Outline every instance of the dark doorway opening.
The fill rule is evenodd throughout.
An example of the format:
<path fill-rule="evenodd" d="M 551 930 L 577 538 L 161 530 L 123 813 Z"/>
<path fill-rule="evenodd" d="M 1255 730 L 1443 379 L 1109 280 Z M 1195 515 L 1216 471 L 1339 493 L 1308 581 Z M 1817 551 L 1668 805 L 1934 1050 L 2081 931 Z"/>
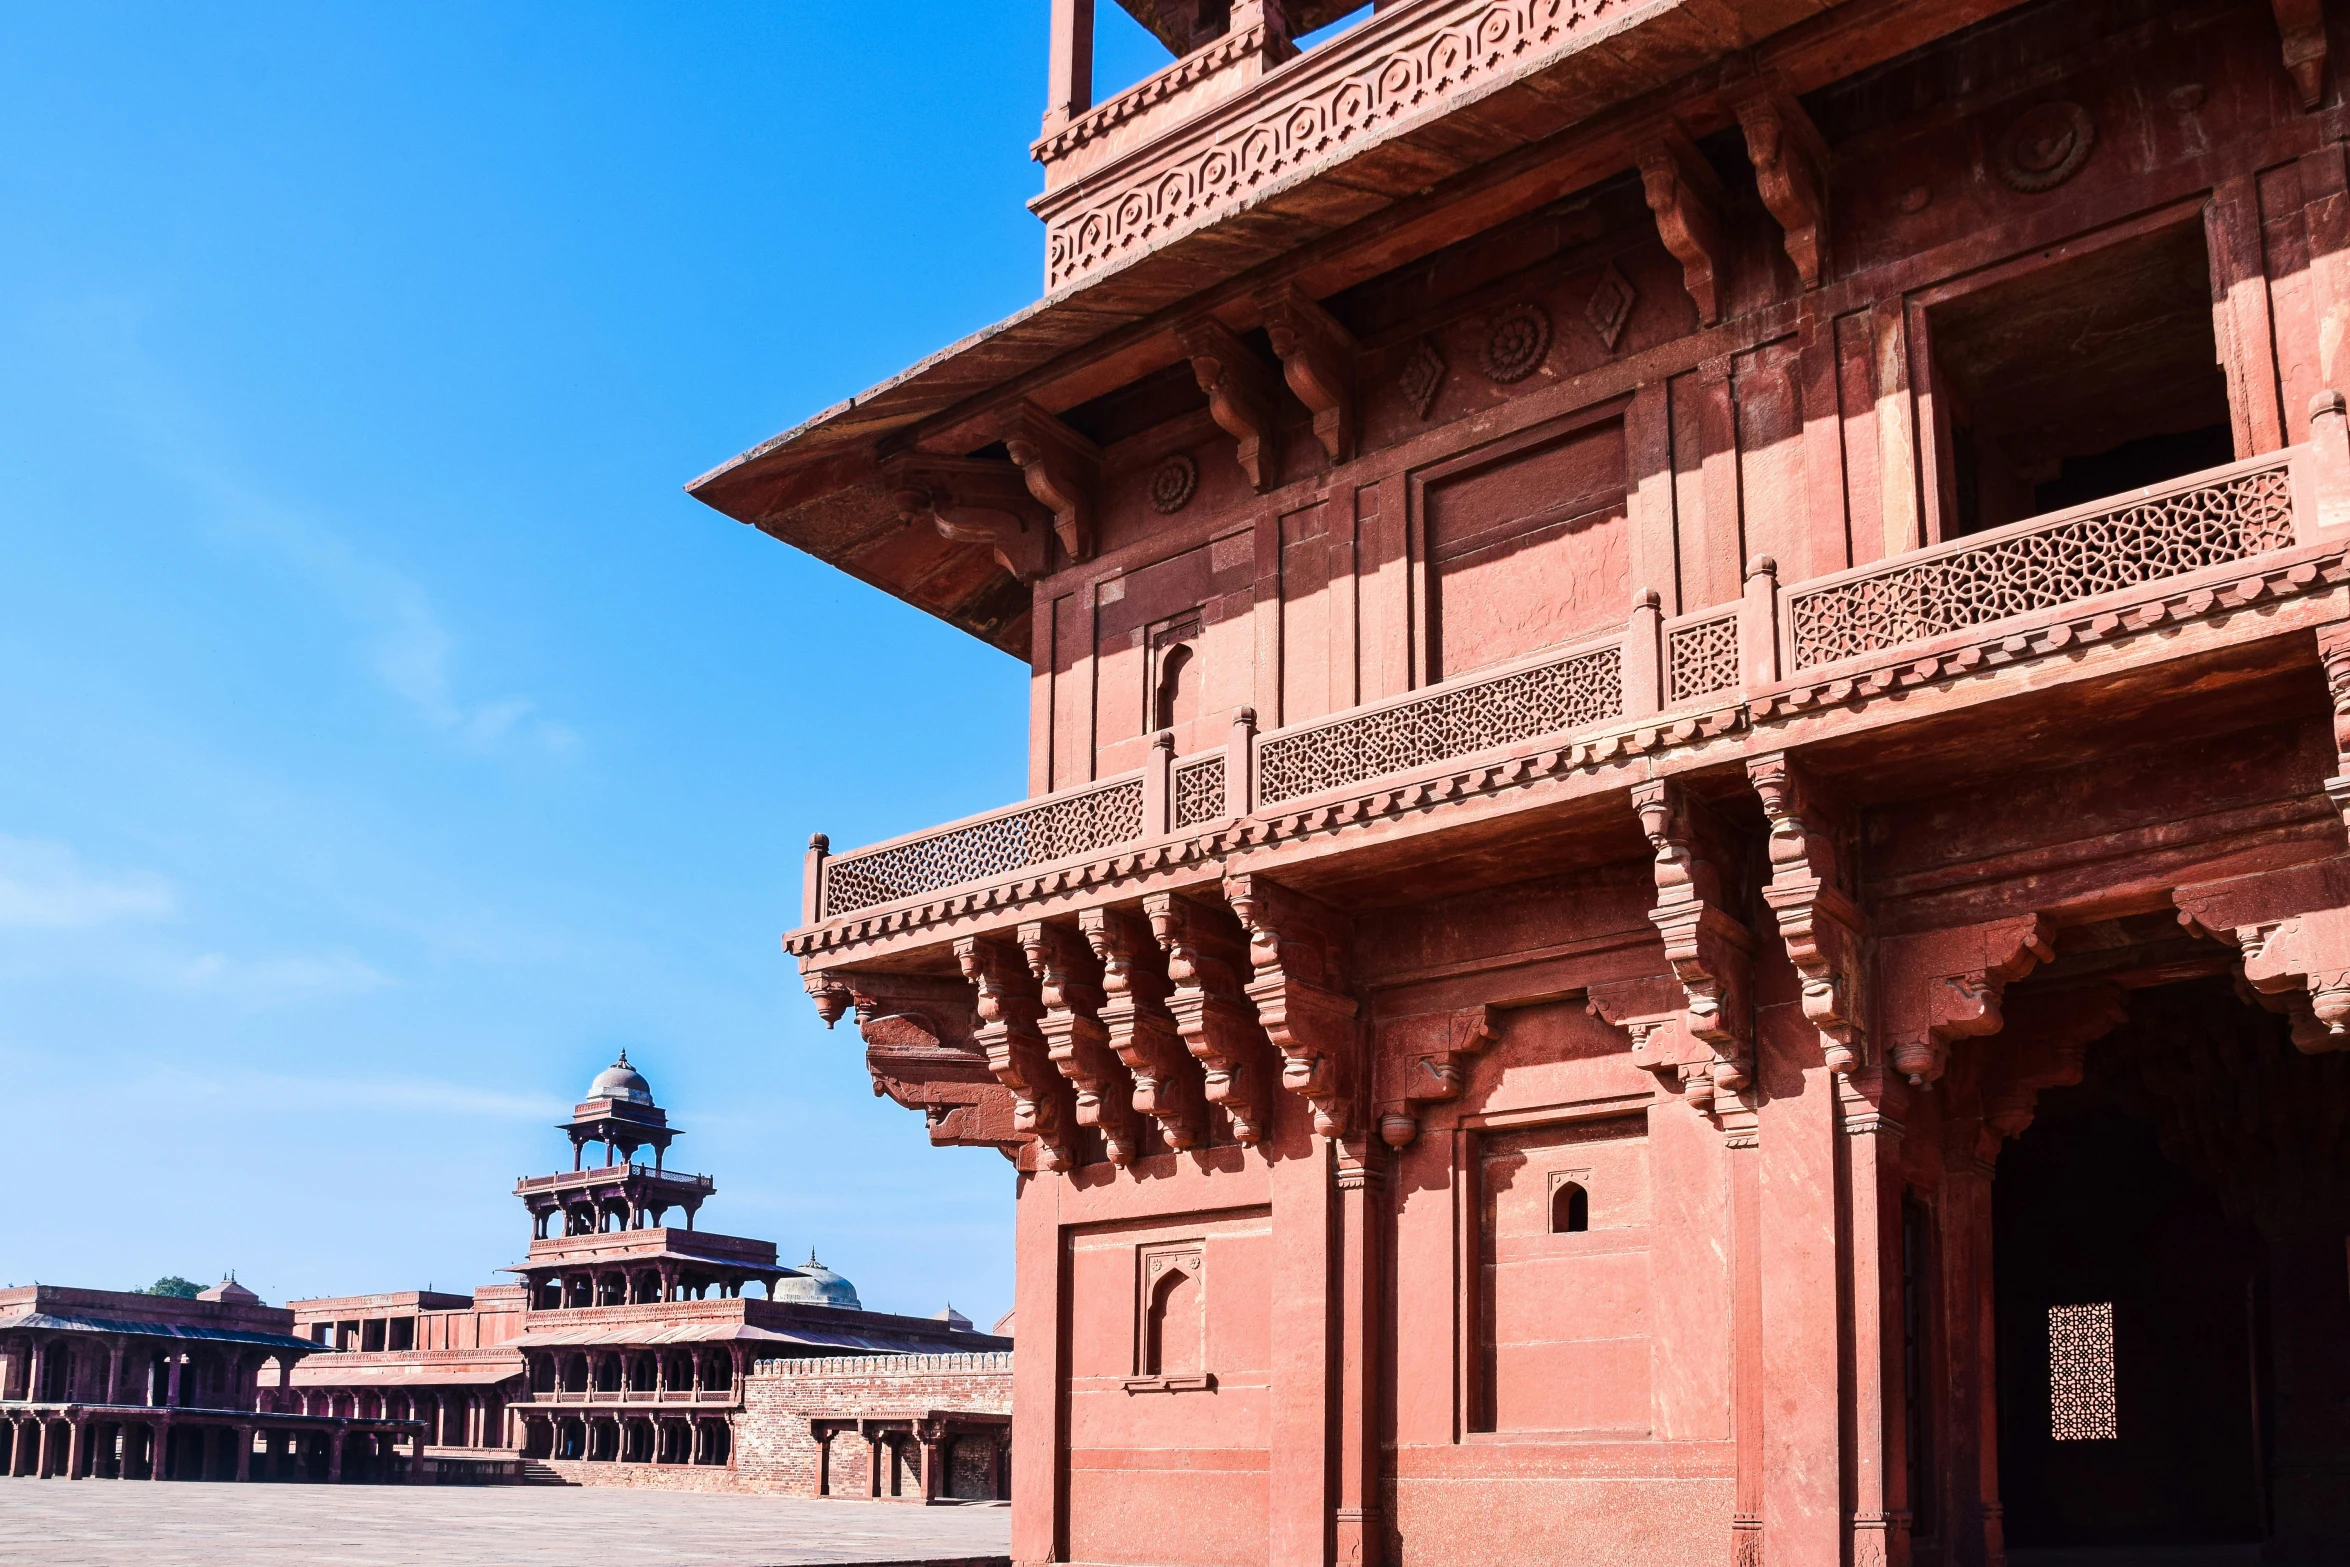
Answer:
<path fill-rule="evenodd" d="M 2218 1194 L 2164 1154 L 2154 1127 L 2138 1119 L 2095 1076 L 2078 1087 L 2045 1091 L 2033 1125 L 2001 1154 L 1994 1191 L 1994 1272 L 1998 1329 L 2000 1482 L 2008 1540 L 2015 1548 L 2258 1543 L 2265 1536 L 2266 1474 L 2261 1412 L 2268 1402 L 2261 1250 L 2255 1230 L 2224 1210 Z"/>
<path fill-rule="evenodd" d="M 1959 294 L 1929 308 L 1928 325 L 1943 537 L 1956 537 L 2120 494 L 2231 462 L 2237 455 L 2213 325 L 2210 267 L 2200 225 L 2189 222 L 2127 239 Z"/>

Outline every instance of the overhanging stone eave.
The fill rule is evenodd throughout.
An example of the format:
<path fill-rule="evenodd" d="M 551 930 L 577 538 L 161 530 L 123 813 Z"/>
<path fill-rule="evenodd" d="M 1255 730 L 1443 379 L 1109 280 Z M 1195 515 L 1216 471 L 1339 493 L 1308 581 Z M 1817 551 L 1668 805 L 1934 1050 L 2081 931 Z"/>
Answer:
<path fill-rule="evenodd" d="M 985 445 L 991 434 L 963 427 L 992 404 L 1025 395 L 1056 414 L 1177 359 L 1167 325 L 1180 310 L 1235 308 L 1249 279 L 1288 261 L 1326 297 L 1457 239 L 1442 215 L 1473 202 L 1478 229 L 1513 219 L 1622 171 L 1613 162 L 1575 159 L 1567 139 L 1624 128 L 1670 106 L 1703 131 L 1734 119 L 1722 102 L 1721 60 L 1740 51 L 1702 41 L 1718 7 L 1676 4 L 1640 10 L 1563 59 L 1501 72 L 1455 96 L 1446 112 L 1367 136 L 1344 152 L 1267 182 L 1230 212 L 1100 267 L 697 476 L 684 487 L 691 496 L 1013 656 L 1025 656 L 1014 627 L 988 631 L 972 617 L 987 590 L 944 605 L 919 588 L 981 545 L 942 546 L 938 569 L 907 580 L 860 568 L 854 551 L 818 543 L 815 507 L 856 487 L 879 488 L 881 455 L 892 446 L 938 441 L 940 451 Z M 2022 0 L 1955 0 L 1926 25 L 1875 0 L 1733 0 L 1730 13 L 1761 12 L 1765 31 L 1743 47 L 1755 70 L 1780 73 L 1799 92 L 1860 70 L 1850 33 L 1878 28 L 1877 48 L 1859 50 L 1872 64 L 2019 4 Z M 1606 97 L 1582 97 L 1540 79 L 1567 79 L 1623 57 L 1629 36 L 1647 47 L 1671 23 L 1699 41 L 1608 80 Z M 1376 155 L 1420 152 L 1448 170 L 1433 180 L 1375 176 Z M 1192 128 L 1186 121 L 1119 160 L 1122 167 Z M 1091 176 L 1031 203 L 1041 211 L 1086 188 Z M 1564 191 L 1558 173 L 1516 166 L 1532 156 L 1573 170 Z M 1485 113 L 1508 93 L 1523 99 L 1507 116 Z M 1319 216 L 1308 197 L 1344 196 Z M 1464 134 L 1483 148 L 1464 155 Z"/>

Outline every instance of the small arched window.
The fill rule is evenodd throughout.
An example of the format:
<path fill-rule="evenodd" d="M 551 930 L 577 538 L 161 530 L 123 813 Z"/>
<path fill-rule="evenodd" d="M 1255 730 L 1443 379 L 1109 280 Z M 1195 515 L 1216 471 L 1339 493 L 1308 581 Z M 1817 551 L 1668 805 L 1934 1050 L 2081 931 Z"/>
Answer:
<path fill-rule="evenodd" d="M 1583 1233 L 1589 1230 L 1589 1197 L 1587 1189 L 1580 1182 L 1564 1181 L 1553 1190 L 1551 1202 L 1551 1233 Z"/>
<path fill-rule="evenodd" d="M 1148 1298 L 1145 1352 L 1145 1374 L 1155 1376 L 1195 1375 L 1200 1371 L 1201 1333 L 1201 1302 L 1198 1282 L 1191 1271 L 1179 1267 L 1171 1268 L 1155 1281 Z"/>
<path fill-rule="evenodd" d="M 1154 729 L 1171 729 L 1195 716 L 1197 702 L 1190 671 L 1194 654 L 1189 644 L 1177 643 L 1161 651 L 1152 717 Z"/>

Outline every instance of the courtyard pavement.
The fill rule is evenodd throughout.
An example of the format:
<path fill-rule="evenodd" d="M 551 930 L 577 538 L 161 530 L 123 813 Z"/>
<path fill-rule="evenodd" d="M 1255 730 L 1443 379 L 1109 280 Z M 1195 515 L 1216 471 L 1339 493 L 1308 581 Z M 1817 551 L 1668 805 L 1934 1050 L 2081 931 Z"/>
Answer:
<path fill-rule="evenodd" d="M 0 1563 L 51 1567 L 361 1567 L 576 1567 L 585 1560 L 627 1561 L 631 1567 L 813 1567 L 817 1564 L 926 1562 L 1007 1556 L 1009 1548 L 1008 1505 L 930 1507 L 885 1503 L 678 1493 L 610 1488 L 341 1486 L 0 1479 Z"/>

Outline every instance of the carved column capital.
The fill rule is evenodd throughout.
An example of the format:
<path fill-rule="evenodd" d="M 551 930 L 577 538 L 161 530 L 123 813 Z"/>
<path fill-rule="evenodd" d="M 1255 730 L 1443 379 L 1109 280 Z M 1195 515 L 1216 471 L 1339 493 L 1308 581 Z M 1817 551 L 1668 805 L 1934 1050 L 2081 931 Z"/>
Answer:
<path fill-rule="evenodd" d="M 1262 1078 L 1266 1040 L 1244 986 L 1249 962 L 1243 935 L 1230 913 L 1177 893 L 1158 893 L 1145 899 L 1145 910 L 1174 986 L 1166 1003 L 1187 1048 L 1203 1069 L 1205 1099 L 1229 1114 L 1237 1142 L 1256 1145 L 1268 1130 L 1270 1107 Z"/>
<path fill-rule="evenodd" d="M 1762 896 L 1776 917 L 1782 941 L 1801 978 L 1803 1013 L 1821 1035 L 1824 1056 L 1832 1071 L 1848 1075 L 1864 1061 L 1865 1049 L 1860 998 L 1864 921 L 1847 881 L 1853 828 L 1848 815 L 1783 752 L 1749 760 L 1748 773 L 1769 824 L 1771 879 Z"/>
<path fill-rule="evenodd" d="M 1032 583 L 1047 574 L 1048 552 L 1045 542 L 1050 519 L 1029 490 L 1026 477 L 1016 464 L 986 458 L 955 458 L 909 453 L 885 459 L 882 470 L 899 517 L 910 525 L 932 527 L 943 539 L 987 545 L 1005 570 L 1024 583 Z"/>
<path fill-rule="evenodd" d="M 1637 156 L 1644 194 L 1666 248 L 1682 266 L 1685 286 L 1704 325 L 1713 325 L 1721 319 L 1721 291 L 1729 268 L 1720 215 L 1724 198 L 1720 180 L 1680 127 L 1667 121 L 1638 142 Z"/>
<path fill-rule="evenodd" d="M 1247 931 L 1252 977 L 1245 989 L 1265 1033 L 1283 1057 L 1282 1086 L 1312 1104 L 1315 1131 L 1324 1137 L 1343 1138 L 1353 1133 L 1361 1051 L 1357 1001 L 1346 992 L 1342 965 L 1347 923 L 1334 909 L 1259 876 L 1245 873 L 1225 878 L 1224 896 Z"/>
<path fill-rule="evenodd" d="M 1739 102 L 1737 110 L 1762 198 L 1783 232 L 1784 246 L 1806 291 L 1822 283 L 1829 258 L 1828 161 L 1825 142 L 1797 99 L 1776 88 L 1753 94 Z"/>
<path fill-rule="evenodd" d="M 1313 412 L 1315 433 L 1332 464 L 1344 463 L 1352 457 L 1356 439 L 1355 342 L 1346 329 L 1292 282 L 1261 293 L 1256 301 L 1291 391 Z"/>
<path fill-rule="evenodd" d="M 1011 944 L 991 938 L 967 937 L 956 940 L 954 951 L 961 970 L 976 992 L 979 1026 L 973 1036 L 995 1078 L 1011 1091 L 1014 1106 L 1013 1125 L 1036 1140 L 1038 1168 L 1056 1171 L 1072 1168 L 1075 1162 L 1067 1088 L 1057 1073 L 1039 1025 L 1044 1006 L 1022 952 Z"/>
<path fill-rule="evenodd" d="M 1020 467 L 1032 498 L 1052 513 L 1054 531 L 1069 562 L 1092 560 L 1097 548 L 1096 502 L 1102 457 L 1097 445 L 1033 403 L 1023 401 L 1000 420 L 1000 435 L 1013 462 Z"/>
<path fill-rule="evenodd" d="M 2294 84 L 2297 99 L 2304 112 L 2315 111 L 2323 102 L 2329 53 L 2324 0 L 2270 0 L 2283 42 L 2283 63 Z"/>
<path fill-rule="evenodd" d="M 1202 315 L 1177 326 L 1176 335 L 1192 366 L 1199 388 L 1209 397 L 1210 411 L 1217 425 L 1238 442 L 1237 458 L 1252 488 L 1260 493 L 1270 488 L 1274 479 L 1267 445 L 1273 434 L 1274 395 L 1271 373 L 1228 327 L 1212 316 Z"/>
<path fill-rule="evenodd" d="M 2234 945 L 2243 955 L 2238 971 L 2255 997 L 2266 1007 L 2292 1018 L 2294 1044 L 2311 1054 L 2350 1049 L 2350 857 L 2338 856 L 2327 860 L 2173 890 L 2173 899 L 2188 930 Z"/>

